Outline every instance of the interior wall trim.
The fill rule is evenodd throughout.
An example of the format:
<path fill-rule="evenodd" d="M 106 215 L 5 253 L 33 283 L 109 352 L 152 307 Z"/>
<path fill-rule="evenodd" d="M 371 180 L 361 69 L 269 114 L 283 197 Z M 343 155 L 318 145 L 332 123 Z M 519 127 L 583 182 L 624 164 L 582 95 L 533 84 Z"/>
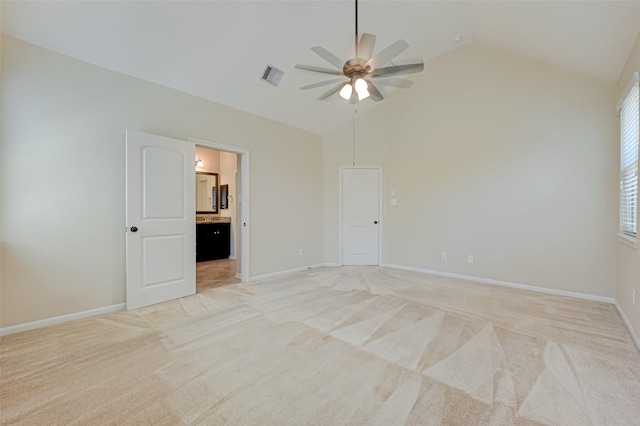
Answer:
<path fill-rule="evenodd" d="M 534 286 L 484 278 L 463 275 L 423 269 L 399 265 L 389 264 L 384 264 L 380 266 L 398 269 L 407 270 L 416 272 L 465 280 L 488 284 L 514 288 L 544 293 L 576 298 L 586 300 L 602 302 L 614 304 L 616 299 L 612 297 L 606 297 L 581 293 Z"/>
<path fill-rule="evenodd" d="M 37 329 L 67 322 L 117 311 L 121 311 L 126 309 L 126 303 L 122 303 L 94 309 L 30 322 L 2 328 L 0 328 L 0 337 L 25 331 Z M 259 281 L 282 277 L 306 270 L 313 269 L 325 266 L 324 264 L 313 265 L 305 266 L 273 273 L 250 277 L 249 281 Z M 240 278 L 237 273 L 235 278 Z"/>
<path fill-rule="evenodd" d="M 76 320 L 103 314 L 124 310 L 126 307 L 126 303 L 121 303 L 85 311 L 44 319 L 8 327 L 0 328 L 0 337 L 25 331 L 27 331 Z"/>
<path fill-rule="evenodd" d="M 291 275 L 295 273 L 311 269 L 314 269 L 325 266 L 324 264 L 316 264 L 314 265 L 309 265 L 281 271 L 272 273 L 264 274 L 260 275 L 252 276 L 249 281 L 253 282 L 267 280 L 286 276 Z"/>
<path fill-rule="evenodd" d="M 638 350 L 640 351 L 640 338 L 636 333 L 630 321 L 626 315 L 624 311 L 616 300 L 615 306 L 625 325 L 631 336 L 631 337 L 635 344 Z"/>
<path fill-rule="evenodd" d="M 571 297 L 586 300 L 596 301 L 614 304 L 633 340 L 640 351 L 640 340 L 623 310 L 613 298 L 599 296 L 553 289 L 490 279 L 443 272 L 392 264 L 384 264 L 380 266 L 391 268 L 472 281 L 488 284 L 521 289 L 544 293 Z M 126 303 L 122 303 L 94 309 L 50 318 L 12 326 L 0 328 L 0 337 L 25 331 L 32 330 L 98 315 L 124 310 L 126 307 Z M 336 263 L 325 263 L 300 267 L 273 273 L 265 274 L 251 277 L 250 282 L 259 281 L 282 277 L 306 270 L 322 267 L 341 267 Z"/>

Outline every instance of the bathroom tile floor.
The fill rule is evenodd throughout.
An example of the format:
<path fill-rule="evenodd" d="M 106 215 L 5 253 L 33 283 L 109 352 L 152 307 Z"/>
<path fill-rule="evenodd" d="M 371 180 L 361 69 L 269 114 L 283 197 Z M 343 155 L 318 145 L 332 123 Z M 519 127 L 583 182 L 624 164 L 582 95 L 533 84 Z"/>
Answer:
<path fill-rule="evenodd" d="M 206 289 L 220 287 L 232 284 L 240 283 L 240 279 L 235 277 L 236 271 L 236 260 L 222 259 L 200 262 L 196 262 L 196 292 L 200 292 Z"/>

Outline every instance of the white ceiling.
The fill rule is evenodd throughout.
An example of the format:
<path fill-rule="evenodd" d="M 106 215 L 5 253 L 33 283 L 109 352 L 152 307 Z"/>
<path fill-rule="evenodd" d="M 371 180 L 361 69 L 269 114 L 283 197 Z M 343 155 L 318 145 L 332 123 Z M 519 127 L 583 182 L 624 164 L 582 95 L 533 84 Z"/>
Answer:
<path fill-rule="evenodd" d="M 354 1 L 348 1 L 156 1 L 46 1 L 40 2 L 3 0 L 2 5 L 2 32 L 10 36 L 119 72 L 166 86 L 318 134 L 323 135 L 351 119 L 352 108 L 335 95 L 328 101 L 315 100 L 326 88 L 302 91 L 298 87 L 333 77 L 294 69 L 296 63 L 331 67 L 309 49 L 318 44 L 345 60 L 354 55 Z M 359 0 L 359 30 L 377 35 L 376 52 L 401 38 L 410 43 L 410 48 L 398 58 L 400 62 L 421 57 L 426 61 L 471 42 L 478 41 L 612 82 L 616 81 L 640 30 L 640 1 L 435 1 Z M 286 72 L 278 88 L 263 82 L 259 79 L 268 63 Z M 408 76 L 418 84 L 429 74 L 423 73 Z M 369 99 L 358 107 L 363 111 L 376 105 Z M 463 35 L 464 41 L 455 45 L 451 40 L 454 35 Z M 391 89 L 380 88 L 385 96 L 394 96 Z"/>

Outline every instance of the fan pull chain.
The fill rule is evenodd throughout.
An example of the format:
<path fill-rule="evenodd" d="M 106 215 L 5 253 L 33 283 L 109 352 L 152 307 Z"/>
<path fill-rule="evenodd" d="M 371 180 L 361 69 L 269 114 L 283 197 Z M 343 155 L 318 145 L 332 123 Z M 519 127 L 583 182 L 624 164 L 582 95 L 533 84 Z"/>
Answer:
<path fill-rule="evenodd" d="M 354 105 L 353 114 L 352 135 L 352 166 L 355 167 L 355 149 L 356 129 L 356 121 L 357 109 L 356 105 Z"/>

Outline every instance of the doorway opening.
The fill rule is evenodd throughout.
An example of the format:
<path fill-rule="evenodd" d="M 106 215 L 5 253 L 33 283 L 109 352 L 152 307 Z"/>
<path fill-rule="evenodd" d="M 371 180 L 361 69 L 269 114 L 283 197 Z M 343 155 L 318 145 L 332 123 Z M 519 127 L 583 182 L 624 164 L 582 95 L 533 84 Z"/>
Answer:
<path fill-rule="evenodd" d="M 249 277 L 248 264 L 248 151 L 242 149 L 213 142 L 189 139 L 196 144 L 196 185 L 198 185 L 198 178 L 202 178 L 203 182 L 215 175 L 215 189 L 207 188 L 200 191 L 210 197 L 203 199 L 196 211 L 196 293 L 209 289 L 248 281 Z"/>
<path fill-rule="evenodd" d="M 242 282 L 238 279 L 237 266 L 237 261 L 230 259 L 220 259 L 216 260 L 201 261 L 196 263 L 196 294 L 209 289 L 226 286 Z"/>

